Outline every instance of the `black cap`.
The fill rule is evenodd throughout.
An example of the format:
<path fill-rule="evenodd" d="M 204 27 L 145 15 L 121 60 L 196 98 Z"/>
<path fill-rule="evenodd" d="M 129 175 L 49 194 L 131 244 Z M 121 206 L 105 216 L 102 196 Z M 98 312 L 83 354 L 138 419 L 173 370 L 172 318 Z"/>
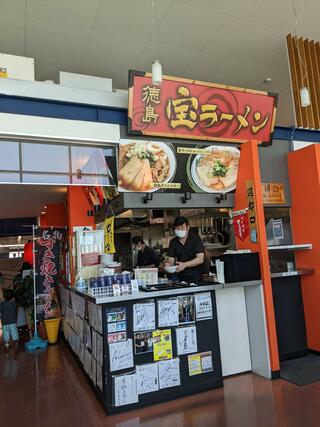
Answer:
<path fill-rule="evenodd" d="M 178 216 L 175 220 L 174 223 L 174 227 L 176 227 L 186 224 L 188 227 L 189 223 L 186 217 L 182 216 Z"/>
<path fill-rule="evenodd" d="M 132 243 L 136 245 L 138 245 L 140 243 L 144 244 L 144 242 L 142 236 L 136 236 L 132 238 Z"/>

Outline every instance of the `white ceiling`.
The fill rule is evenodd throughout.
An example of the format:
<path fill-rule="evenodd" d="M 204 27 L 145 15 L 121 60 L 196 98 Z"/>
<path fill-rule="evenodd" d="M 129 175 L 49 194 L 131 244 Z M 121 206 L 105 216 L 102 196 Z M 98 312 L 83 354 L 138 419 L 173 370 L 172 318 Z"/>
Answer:
<path fill-rule="evenodd" d="M 285 43 L 285 36 L 290 32 L 294 32 L 295 23 L 292 0 L 155 0 L 155 12 L 157 51 L 152 40 L 151 0 L 0 0 L 0 52 L 35 57 L 37 80 L 56 79 L 59 70 L 109 77 L 113 78 L 114 88 L 127 88 L 128 69 L 150 70 L 153 59 L 158 56 L 162 62 L 165 74 L 267 90 L 280 93 L 280 111 L 278 117 L 278 125 L 293 125 L 293 119 Z M 295 0 L 298 17 L 297 34 L 317 40 L 320 40 L 320 0 Z M 271 76 L 272 81 L 269 85 L 262 81 Z"/>
<path fill-rule="evenodd" d="M 39 185 L 11 184 L 6 185 L 0 184 L 0 198 L 1 202 L 0 207 L 0 219 L 27 217 L 39 217 L 46 204 L 54 203 L 58 203 L 62 201 L 66 195 L 67 189 L 66 187 L 52 185 L 52 186 Z"/>

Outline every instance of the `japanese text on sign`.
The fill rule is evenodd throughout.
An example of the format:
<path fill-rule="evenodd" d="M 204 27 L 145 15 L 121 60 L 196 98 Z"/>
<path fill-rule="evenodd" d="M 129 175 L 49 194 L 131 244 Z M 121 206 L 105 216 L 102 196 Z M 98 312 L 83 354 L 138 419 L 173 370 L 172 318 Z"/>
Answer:
<path fill-rule="evenodd" d="M 247 193 L 248 207 L 248 213 L 250 232 L 251 241 L 255 243 L 257 242 L 257 226 L 256 221 L 255 202 L 254 191 L 253 182 L 251 181 L 247 181 L 246 184 Z"/>
<path fill-rule="evenodd" d="M 166 76 L 160 86 L 153 85 L 150 74 L 130 72 L 129 93 L 129 133 L 199 139 L 214 140 L 227 140 L 235 142 L 242 142 L 248 139 L 255 139 L 262 142 L 270 142 L 274 126 L 276 107 L 275 96 L 262 92 L 220 85 L 209 84 L 173 78 Z"/>
<path fill-rule="evenodd" d="M 286 200 L 285 199 L 285 188 L 283 183 L 262 183 L 262 193 L 263 203 L 266 204 L 285 204 Z"/>

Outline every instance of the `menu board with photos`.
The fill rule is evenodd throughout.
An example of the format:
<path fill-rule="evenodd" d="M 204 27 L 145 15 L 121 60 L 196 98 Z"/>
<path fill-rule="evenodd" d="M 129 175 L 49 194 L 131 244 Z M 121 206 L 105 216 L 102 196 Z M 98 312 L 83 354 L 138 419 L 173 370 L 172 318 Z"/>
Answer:
<path fill-rule="evenodd" d="M 240 156 L 240 151 L 237 147 L 221 145 L 171 143 L 162 141 L 121 139 L 119 145 L 118 168 L 118 192 L 153 192 L 160 191 L 164 192 L 221 193 L 227 193 L 233 191 L 236 187 L 237 178 Z"/>

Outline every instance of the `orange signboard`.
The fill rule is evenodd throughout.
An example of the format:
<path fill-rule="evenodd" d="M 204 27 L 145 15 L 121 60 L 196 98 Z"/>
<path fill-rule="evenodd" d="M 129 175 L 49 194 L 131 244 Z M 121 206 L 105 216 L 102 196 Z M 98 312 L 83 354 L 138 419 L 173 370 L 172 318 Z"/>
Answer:
<path fill-rule="evenodd" d="M 285 196 L 285 187 L 283 183 L 262 183 L 262 193 L 263 203 L 266 204 L 276 205 L 280 204 L 284 204 L 286 203 Z"/>
<path fill-rule="evenodd" d="M 271 143 L 274 127 L 276 110 L 277 96 L 269 93 L 230 86 L 164 76 L 161 85 L 153 85 L 151 73 L 129 71 L 129 80 L 128 134 L 136 135 L 150 135 L 162 137 L 180 138 L 213 141 L 223 141 L 241 143 L 247 140 L 256 140 L 262 143 Z"/>

